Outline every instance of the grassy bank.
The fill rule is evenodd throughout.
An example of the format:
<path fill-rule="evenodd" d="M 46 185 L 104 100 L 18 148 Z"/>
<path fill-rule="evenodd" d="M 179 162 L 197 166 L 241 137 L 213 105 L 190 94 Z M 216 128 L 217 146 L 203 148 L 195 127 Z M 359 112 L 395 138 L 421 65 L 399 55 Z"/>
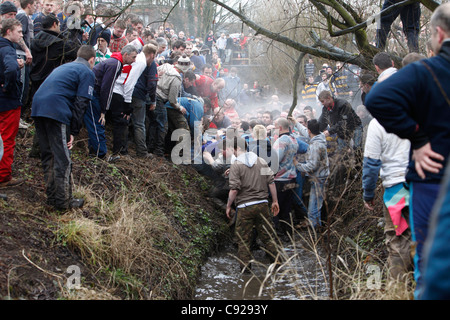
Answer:
<path fill-rule="evenodd" d="M 45 188 L 40 160 L 28 156 L 32 142 L 32 128 L 18 136 L 13 171 L 15 176 L 28 178 L 22 186 L 1 191 L 9 196 L 7 201 L 0 201 L 0 241 L 2 248 L 0 255 L 0 296 L 10 299 L 165 299 L 183 299 L 192 297 L 200 266 L 209 253 L 216 248 L 229 231 L 223 213 L 218 211 L 206 197 L 208 183 L 189 166 L 176 166 L 164 160 L 149 160 L 125 158 L 114 164 L 86 157 L 86 137 L 81 135 L 72 153 L 73 167 L 74 196 L 86 199 L 82 209 L 59 212 L 45 205 Z"/>
<path fill-rule="evenodd" d="M 208 182 L 189 166 L 177 166 L 165 160 L 124 158 L 114 164 L 86 157 L 86 135 L 81 134 L 72 153 L 73 167 L 74 195 L 86 200 L 82 209 L 59 212 L 45 205 L 45 186 L 39 158 L 29 158 L 33 129 L 19 132 L 12 174 L 28 179 L 22 186 L 0 191 L 8 196 L 8 201 L 0 200 L 0 298 L 10 299 L 192 299 L 200 269 L 207 257 L 224 243 L 230 243 L 231 234 L 223 210 L 217 209 L 207 196 Z M 376 210 L 369 212 L 363 206 L 361 192 L 361 172 L 357 165 L 348 165 L 344 185 L 337 189 L 332 187 L 333 197 L 326 201 L 328 226 L 323 228 L 317 234 L 304 230 L 295 232 L 296 245 L 300 245 L 311 253 L 311 259 L 315 259 L 332 299 L 410 299 L 414 288 L 412 282 L 391 283 L 387 279 L 387 254 L 382 223 L 382 189 L 377 192 Z M 299 263 L 295 257 L 283 256 L 285 243 L 279 242 L 282 265 L 278 267 L 271 266 L 263 285 L 267 285 L 286 275 L 294 280 L 300 275 L 288 273 L 299 268 L 291 268 L 288 264 Z M 314 292 L 309 292 L 315 285 L 311 283 L 296 289 L 298 297 L 315 297 Z M 132 144 L 130 153 L 134 154 Z"/>

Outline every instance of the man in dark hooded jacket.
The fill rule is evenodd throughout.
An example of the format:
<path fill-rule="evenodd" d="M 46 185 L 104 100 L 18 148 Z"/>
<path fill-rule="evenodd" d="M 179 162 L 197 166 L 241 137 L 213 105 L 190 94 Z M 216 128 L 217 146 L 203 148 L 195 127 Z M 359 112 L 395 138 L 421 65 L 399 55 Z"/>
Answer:
<path fill-rule="evenodd" d="M 31 51 L 33 56 L 33 60 L 31 69 L 30 78 L 32 82 L 32 87 L 31 94 L 34 94 L 45 79 L 55 68 L 67 62 L 70 62 L 76 59 L 79 46 L 74 42 L 63 38 L 60 33 L 60 27 L 58 18 L 52 13 L 43 18 L 42 23 L 43 30 L 36 35 L 32 41 L 31 46 Z"/>

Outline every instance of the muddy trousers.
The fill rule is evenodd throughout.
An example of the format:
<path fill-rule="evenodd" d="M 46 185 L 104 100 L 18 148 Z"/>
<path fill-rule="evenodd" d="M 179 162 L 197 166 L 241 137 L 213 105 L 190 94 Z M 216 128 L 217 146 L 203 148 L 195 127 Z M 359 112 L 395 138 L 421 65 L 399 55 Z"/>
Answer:
<path fill-rule="evenodd" d="M 70 152 L 67 145 L 70 135 L 66 125 L 52 119 L 46 118 L 39 117 L 34 118 L 36 130 L 41 151 L 41 158 L 46 186 L 47 204 L 53 206 L 58 209 L 65 209 L 69 208 L 70 203 L 72 196 L 72 186 L 71 173 L 72 163 L 70 157 Z"/>
<path fill-rule="evenodd" d="M 390 278 L 394 280 L 397 279 L 401 281 L 407 273 L 413 270 L 413 264 L 411 252 L 412 247 L 411 232 L 410 228 L 406 229 L 401 235 L 396 235 L 395 227 L 390 216 L 389 212 L 385 206 L 384 208 L 385 230 L 384 230 L 388 255 L 388 260 L 387 258 Z M 402 209 L 402 214 L 408 222 L 409 220 L 409 206 Z"/>
<path fill-rule="evenodd" d="M 263 203 L 257 204 L 237 209 L 237 217 L 235 229 L 238 243 L 238 257 L 240 261 L 241 267 L 245 267 L 252 259 L 251 246 L 253 235 L 253 229 L 255 228 L 260 239 L 265 247 L 265 249 L 271 262 L 275 259 L 277 252 L 274 240 L 274 231 L 270 214 L 268 203 Z"/>

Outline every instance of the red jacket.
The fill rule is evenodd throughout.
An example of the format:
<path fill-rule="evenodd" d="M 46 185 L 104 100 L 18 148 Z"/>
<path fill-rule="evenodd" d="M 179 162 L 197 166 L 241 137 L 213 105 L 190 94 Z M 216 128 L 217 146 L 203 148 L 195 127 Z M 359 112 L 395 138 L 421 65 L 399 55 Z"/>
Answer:
<path fill-rule="evenodd" d="M 203 75 L 197 80 L 196 80 L 195 84 L 197 91 L 197 92 L 202 98 L 206 98 L 210 99 L 211 103 L 211 106 L 212 110 L 219 107 L 218 102 L 218 97 L 217 93 L 212 91 L 211 86 L 214 81 L 211 77 Z M 205 110 L 205 114 L 206 112 L 210 110 Z"/>

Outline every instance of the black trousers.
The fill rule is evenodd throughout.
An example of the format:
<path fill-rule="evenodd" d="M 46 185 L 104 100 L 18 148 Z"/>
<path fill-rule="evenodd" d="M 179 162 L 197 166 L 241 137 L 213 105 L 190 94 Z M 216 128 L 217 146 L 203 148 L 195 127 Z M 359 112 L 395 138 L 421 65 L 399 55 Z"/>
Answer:
<path fill-rule="evenodd" d="M 46 186 L 47 203 L 59 209 L 68 209 L 72 198 L 72 182 L 71 177 L 72 163 L 70 157 L 70 152 L 67 146 L 70 134 L 66 125 L 57 121 L 47 118 L 40 117 L 34 118 L 37 138 L 40 146 L 42 164 Z"/>
<path fill-rule="evenodd" d="M 111 122 L 112 126 L 113 140 L 113 148 L 112 150 L 113 154 L 127 154 L 127 128 L 130 121 L 124 118 L 125 112 L 125 104 L 123 96 L 119 94 L 114 93 L 111 100 L 110 109 L 108 112 L 108 122 Z"/>

